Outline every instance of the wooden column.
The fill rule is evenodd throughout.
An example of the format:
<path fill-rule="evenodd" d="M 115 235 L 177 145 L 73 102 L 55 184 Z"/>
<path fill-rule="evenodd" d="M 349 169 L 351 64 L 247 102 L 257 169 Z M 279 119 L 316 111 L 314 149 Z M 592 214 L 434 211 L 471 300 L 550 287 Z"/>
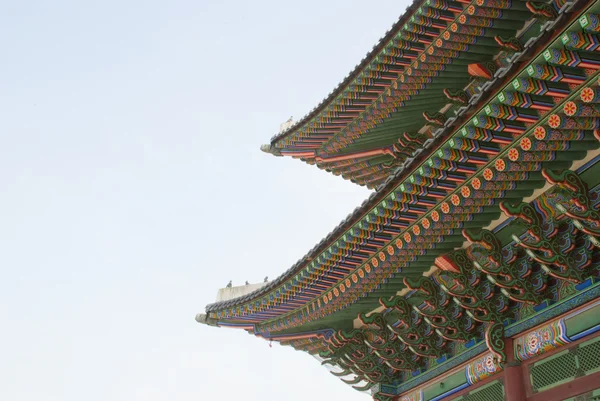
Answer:
<path fill-rule="evenodd" d="M 505 401 L 526 401 L 527 399 L 525 387 L 524 374 L 520 361 L 515 361 L 514 354 L 513 343 L 512 339 L 505 339 L 505 351 L 507 355 L 507 360 L 504 369 L 504 379 Z"/>

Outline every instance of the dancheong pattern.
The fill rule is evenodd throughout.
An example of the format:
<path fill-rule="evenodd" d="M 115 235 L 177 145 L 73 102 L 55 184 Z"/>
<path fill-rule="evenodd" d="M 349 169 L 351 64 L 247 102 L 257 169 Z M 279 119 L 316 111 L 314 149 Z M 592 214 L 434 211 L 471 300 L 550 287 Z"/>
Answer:
<path fill-rule="evenodd" d="M 535 356 L 565 345 L 569 343 L 570 341 L 566 334 L 566 328 L 563 320 L 559 320 L 542 327 L 514 340 L 515 342 L 515 356 L 518 360 L 523 361 Z"/>
<path fill-rule="evenodd" d="M 564 321 L 539 312 L 548 306 L 568 304 L 579 292 L 597 282 L 600 271 L 600 221 L 598 179 L 577 166 L 596 166 L 600 139 L 600 4 L 593 2 L 482 0 L 473 1 L 417 0 L 388 35 L 334 94 L 289 130 L 272 139 L 269 152 L 295 157 L 363 185 L 379 190 L 283 276 L 247 296 L 209 305 L 204 320 L 219 326 L 232 326 L 318 356 L 340 379 L 362 391 L 372 390 L 375 400 L 423 401 L 423 389 L 406 385 L 444 366 L 447 361 L 469 355 L 459 363 L 469 386 L 501 372 L 510 356 L 523 361 L 569 343 Z M 507 335 L 514 338 L 515 349 L 505 349 Z M 541 33 L 551 25 L 552 35 Z"/>

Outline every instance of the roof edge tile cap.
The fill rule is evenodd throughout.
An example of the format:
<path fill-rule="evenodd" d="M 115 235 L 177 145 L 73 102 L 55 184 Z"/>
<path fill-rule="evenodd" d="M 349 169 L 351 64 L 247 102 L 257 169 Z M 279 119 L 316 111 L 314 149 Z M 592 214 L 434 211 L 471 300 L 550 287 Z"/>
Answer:
<path fill-rule="evenodd" d="M 219 321 L 216 319 L 208 317 L 208 315 L 200 313 L 196 315 L 195 320 L 199 323 L 207 325 L 212 326 L 218 327 L 217 322 Z"/>
<path fill-rule="evenodd" d="M 266 153 L 273 154 L 271 155 L 278 156 L 282 156 L 279 150 L 273 146 L 269 144 L 263 144 L 262 146 L 261 144 L 260 150 Z"/>

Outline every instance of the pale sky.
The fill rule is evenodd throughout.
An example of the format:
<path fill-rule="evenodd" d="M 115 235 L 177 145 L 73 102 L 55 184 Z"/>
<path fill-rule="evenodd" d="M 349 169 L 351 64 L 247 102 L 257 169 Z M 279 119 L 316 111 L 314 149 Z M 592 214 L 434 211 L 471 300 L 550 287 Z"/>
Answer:
<path fill-rule="evenodd" d="M 314 246 L 366 197 L 369 191 L 300 162 L 268 155 L 258 150 L 292 114 L 297 120 L 323 99 L 364 56 L 406 8 L 407 1 L 306 0 L 292 3 L 277 1 L 26 1 L 4 1 L 0 10 L 0 187 L 0 270 L 0 401 L 168 401 L 214 400 L 357 401 L 370 399 L 333 377 L 313 357 L 286 347 L 268 346 L 268 342 L 235 330 L 210 328 L 196 323 L 193 319 L 230 279 L 237 283 L 262 281 L 264 275 L 274 279 Z"/>

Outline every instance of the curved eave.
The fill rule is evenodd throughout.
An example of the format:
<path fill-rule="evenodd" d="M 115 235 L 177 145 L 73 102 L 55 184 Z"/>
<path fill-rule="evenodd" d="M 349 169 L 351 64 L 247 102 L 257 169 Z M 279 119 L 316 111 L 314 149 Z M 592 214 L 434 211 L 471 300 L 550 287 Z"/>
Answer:
<path fill-rule="evenodd" d="M 337 85 L 335 89 L 312 110 L 287 130 L 271 137 L 271 143 L 274 144 L 280 140 L 286 138 L 294 133 L 301 127 L 328 107 L 358 76 L 380 53 L 387 44 L 394 38 L 416 10 L 426 1 L 424 0 L 413 0 L 412 4 L 408 6 L 405 12 L 391 28 L 386 33 L 373 48 L 372 50 L 368 52 L 358 65 L 350 72 L 344 80 Z"/>
<path fill-rule="evenodd" d="M 414 159 L 409 160 L 390 177 L 377 193 L 373 194 L 329 235 L 323 240 L 306 256 L 281 276 L 267 286 L 246 296 L 229 301 L 213 304 L 207 306 L 207 312 L 214 312 L 235 306 L 239 306 L 249 301 L 254 301 L 277 288 L 283 283 L 297 273 L 318 256 L 322 256 L 322 252 L 334 242 L 339 239 L 350 226 L 356 224 L 368 213 L 374 210 L 374 206 L 379 203 L 379 207 L 393 211 L 396 206 L 388 203 L 387 206 L 382 201 L 388 202 L 395 189 L 400 188 L 404 185 L 411 185 L 409 179 L 407 172 L 414 173 L 421 166 L 431 165 L 432 159 L 430 157 L 433 149 L 445 149 L 450 151 L 450 160 L 455 160 L 453 155 L 451 149 L 456 149 L 458 142 L 451 142 L 448 134 L 453 134 L 452 140 L 455 141 L 463 137 L 465 130 L 469 127 L 476 130 L 480 130 L 496 132 L 492 127 L 473 125 L 478 124 L 482 121 L 505 121 L 509 124 L 500 130 L 511 129 L 508 125 L 512 126 L 517 123 L 508 123 L 509 120 L 504 120 L 497 118 L 485 117 L 489 115 L 487 111 L 484 114 L 484 108 L 474 108 L 484 100 L 489 104 L 498 104 L 498 97 L 490 98 L 488 97 L 498 91 L 498 86 L 502 84 L 504 92 L 515 90 L 510 83 L 515 76 L 511 76 L 512 73 L 516 72 L 517 64 L 513 64 L 487 85 L 483 88 L 483 92 L 476 97 L 461 113 L 462 118 L 451 118 L 445 126 L 434 133 L 435 140 L 433 140 L 424 146 L 430 150 L 426 152 L 422 152 L 420 156 Z M 540 46 L 547 43 L 553 33 L 555 40 L 549 45 L 558 51 L 563 51 L 565 44 L 561 42 L 560 38 L 556 37 L 555 31 L 551 29 L 559 20 L 563 19 L 561 15 L 554 23 L 549 25 L 549 29 L 545 30 L 544 33 L 529 42 L 525 48 L 525 51 L 514 56 L 512 60 L 518 60 L 528 55 L 537 54 L 532 60 L 531 64 L 536 63 L 545 63 L 544 58 L 540 54 Z M 531 135 L 531 129 L 521 123 L 515 126 L 519 128 L 515 133 L 511 133 L 514 137 L 508 148 L 503 149 L 500 155 L 491 157 L 485 165 L 498 168 L 497 160 L 503 160 L 501 165 L 512 164 L 508 160 L 514 157 L 515 153 L 508 153 L 508 150 L 518 149 L 517 140 L 525 135 Z M 585 146 L 597 147 L 597 143 L 593 144 L 586 136 L 586 144 L 582 149 L 581 145 L 569 148 L 557 153 L 561 154 L 558 164 L 562 165 L 571 160 L 575 160 L 581 157 L 581 150 L 585 150 Z M 594 87 L 593 91 L 598 91 L 597 86 L 597 74 L 593 73 L 594 80 L 589 82 L 589 78 L 585 78 L 581 83 L 586 82 L 584 86 L 579 85 L 577 90 L 572 94 L 578 96 L 583 87 Z M 549 111 L 556 113 L 563 112 L 558 110 L 557 106 L 553 106 L 537 117 L 539 121 L 532 125 L 538 126 L 540 124 L 549 124 L 545 114 Z M 461 189 L 467 187 L 462 184 L 449 193 L 446 199 L 456 196 L 460 199 L 457 194 L 464 194 Z M 231 317 L 235 319 L 259 321 L 264 320 L 256 314 L 253 316 L 243 317 L 243 316 Z M 472 182 L 473 176 L 471 172 L 463 181 L 468 183 L 473 187 L 468 191 L 479 190 Z M 525 77 L 517 79 L 529 79 L 524 65 L 519 71 L 519 76 Z M 516 191 L 516 193 L 511 193 L 511 197 L 518 198 L 528 191 Z M 425 229 L 426 227 L 423 223 L 423 219 L 418 219 L 409 226 L 413 229 L 418 221 Z M 543 184 L 538 178 L 536 182 L 529 180 L 527 184 L 531 184 L 535 186 Z M 580 28 L 574 24 L 567 28 L 571 31 L 578 31 Z M 480 177 L 483 169 L 476 167 L 473 171 Z M 556 60 L 555 64 L 559 69 L 562 64 L 560 60 Z M 492 196 L 492 201 L 496 190 L 495 189 L 485 196 Z M 482 144 L 490 139 L 479 139 Z M 480 121 L 471 117 L 475 116 L 481 117 Z M 582 72 L 587 69 L 585 65 L 581 67 Z M 545 157 L 542 152 L 537 157 Z M 282 311 L 274 313 L 280 316 Z M 429 216 L 432 209 L 426 214 Z M 566 100 L 563 96 L 561 101 Z M 457 124 L 462 124 L 463 130 L 461 130 L 461 125 Z M 434 207 L 438 208 L 439 203 Z M 515 155 L 519 155 L 519 150 Z M 483 181 L 479 177 L 479 181 Z M 600 69 L 600 64 L 597 68 Z"/>
<path fill-rule="evenodd" d="M 294 157 L 358 184 L 373 188 L 380 185 L 398 163 L 393 156 L 384 162 L 363 159 L 364 168 L 349 172 L 345 168 L 331 167 L 324 159 L 335 158 L 348 153 L 387 151 L 390 157 L 398 152 L 398 139 L 405 133 L 423 132 L 435 125 L 421 113 L 436 114 L 451 102 L 442 95 L 442 89 L 452 92 L 465 88 L 471 77 L 468 65 L 491 62 L 500 49 L 500 45 L 493 37 L 500 35 L 511 37 L 533 16 L 526 10 L 524 2 L 491 5 L 487 9 L 484 1 L 452 0 L 442 8 L 427 1 L 413 3 L 409 9 L 344 82 L 325 100 L 308 115 L 286 131 L 272 138 L 271 145 L 264 145 L 263 150 L 276 155 Z M 476 41 L 467 43 L 456 37 L 464 34 L 479 37 Z M 422 146 L 418 141 L 410 146 L 415 150 Z M 485 15 L 486 26 L 482 27 L 480 15 Z"/>

